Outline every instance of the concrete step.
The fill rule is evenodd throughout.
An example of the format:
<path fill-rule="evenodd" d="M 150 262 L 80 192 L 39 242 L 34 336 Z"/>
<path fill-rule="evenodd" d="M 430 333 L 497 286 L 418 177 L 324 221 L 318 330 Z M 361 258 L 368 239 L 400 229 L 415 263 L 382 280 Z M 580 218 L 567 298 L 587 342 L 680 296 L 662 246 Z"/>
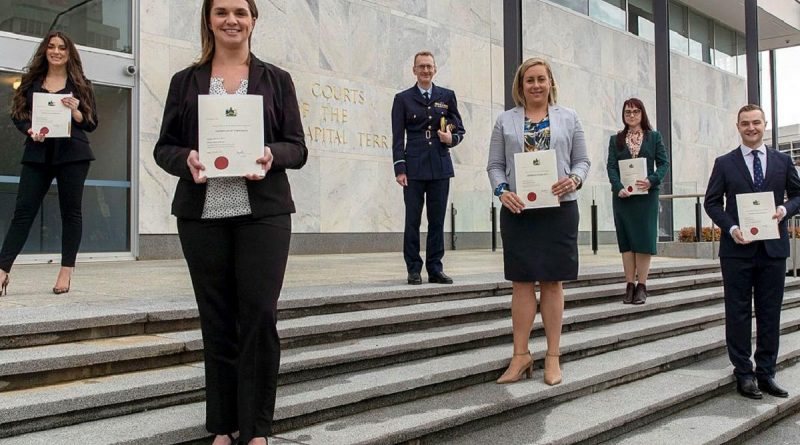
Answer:
<path fill-rule="evenodd" d="M 27 307 L 9 308 L 0 311 L 0 349 L 27 347 L 112 337 L 150 334 L 197 328 L 199 324 L 196 306 L 193 296 L 176 296 L 164 298 L 136 300 L 124 303 L 68 304 L 31 308 Z M 433 285 L 413 286 L 388 283 L 376 283 L 335 287 L 321 286 L 285 289 L 278 304 L 281 320 L 293 318 L 436 302 L 504 295 L 510 293 L 510 284 L 495 274 L 461 277 L 460 283 L 452 286 Z M 710 285 L 720 281 L 718 265 L 696 262 L 678 267 L 663 267 L 654 271 L 650 287 L 656 293 L 669 288 Z M 619 273 L 600 269 L 584 274 L 572 285 L 577 291 L 568 293 L 568 301 L 614 297 L 620 294 L 619 285 L 597 286 L 606 282 L 620 283 Z M 576 289 L 595 285 L 595 293 Z M 669 276 L 675 279 L 659 279 L 658 276 Z M 687 274 L 687 277 L 673 275 L 679 273 Z"/>
<path fill-rule="evenodd" d="M 507 313 L 510 302 L 508 296 L 421 304 L 346 314 L 305 317 L 279 322 L 279 331 L 283 340 L 285 351 L 281 366 L 281 382 L 292 382 L 427 357 L 474 347 L 509 342 L 510 326 Z M 4 350 L 0 350 L 0 391 L 29 388 L 41 385 L 193 362 L 202 359 L 202 339 L 199 330 L 122 337 Z M 656 296 L 647 304 L 639 306 L 622 305 L 617 302 L 567 309 L 565 316 L 565 330 L 574 330 L 589 326 L 676 310 L 682 307 L 710 304 L 722 296 L 719 288 L 703 288 Z M 330 344 L 294 349 L 304 338 L 324 338 Z M 441 324 L 480 318 L 487 310 L 495 312 L 495 319 L 445 326 Z M 534 325 L 534 335 L 542 335 L 541 324 Z M 385 335 L 381 333 L 408 330 L 413 332 Z M 800 280 L 794 280 L 789 286 L 800 286 Z M 787 298 L 787 305 L 799 303 Z"/>
<path fill-rule="evenodd" d="M 742 445 L 796 445 L 800 439 L 800 412 L 789 416 L 779 421 L 760 432 L 756 436 L 742 442 Z"/>
<path fill-rule="evenodd" d="M 348 375 L 279 387 L 276 416 L 276 429 L 287 429 L 378 407 L 495 379 L 507 365 L 509 345 L 504 345 L 466 352 Z M 197 368 L 185 366 L 187 375 L 183 376 L 178 368 L 171 370 L 173 378 L 151 380 L 155 373 L 144 376 L 115 376 L 98 382 L 108 388 L 128 388 L 125 392 L 115 391 L 107 393 L 80 383 L 60 386 L 52 390 L 40 388 L 34 390 L 0 393 L 0 406 L 8 405 L 7 409 L 0 408 L 0 418 L 14 419 L 2 427 L 16 432 L 29 431 L 38 418 L 38 428 L 46 427 L 48 421 L 72 418 L 79 420 L 86 416 L 81 410 L 92 410 L 100 418 L 101 406 L 132 404 L 135 412 L 137 397 L 156 398 L 171 386 L 195 391 L 201 382 Z M 624 345 L 646 341 L 655 331 L 680 328 L 681 324 L 706 323 L 708 319 L 719 316 L 721 308 L 707 307 L 688 310 L 683 314 L 670 313 L 639 320 L 618 323 L 565 334 L 562 340 L 566 374 L 568 365 L 590 359 L 584 358 L 571 362 L 567 360 L 620 348 Z M 706 332 L 721 328 L 715 327 L 710 330 L 681 336 L 703 334 L 693 340 L 700 343 L 697 347 L 675 352 L 667 351 L 653 360 L 661 361 L 655 368 L 684 360 L 693 360 L 695 354 L 711 354 L 719 351 L 722 345 Z M 800 329 L 800 308 L 786 311 L 786 329 Z M 533 341 L 532 349 L 538 362 L 542 359 L 543 339 Z M 660 341 L 633 347 L 642 349 L 633 356 L 647 353 L 647 345 L 667 341 Z M 646 372 L 636 366 L 629 369 L 633 374 Z M 699 338 L 704 338 L 711 343 L 703 345 Z M 673 349 L 679 345 L 666 342 Z M 623 375 L 614 378 L 630 378 Z"/>
<path fill-rule="evenodd" d="M 550 406 L 539 404 L 534 413 L 527 407 L 508 414 L 502 419 L 487 419 L 453 431 L 440 432 L 425 438 L 422 442 L 443 445 L 476 445 L 490 443 L 525 445 L 591 443 L 606 441 L 610 444 L 620 443 L 620 436 L 636 428 L 672 414 L 681 419 L 685 408 L 700 404 L 713 397 L 721 395 L 725 397 L 735 393 L 731 366 L 726 354 L 594 393 Z M 793 382 L 800 371 L 800 331 L 781 336 L 781 354 L 778 359 L 781 381 Z M 695 433 L 682 422 L 674 428 L 684 431 L 683 436 L 671 430 L 659 438 L 648 437 L 630 443 L 707 443 L 690 441 L 685 435 Z M 736 395 L 741 403 L 750 404 Z"/>
<path fill-rule="evenodd" d="M 766 395 L 760 400 L 751 400 L 738 395 L 731 384 L 729 390 L 713 398 L 605 442 L 606 445 L 636 445 L 646 443 L 679 443 L 688 445 L 737 443 L 760 432 L 777 421 L 800 410 L 800 393 L 795 382 L 800 382 L 800 365 L 794 365 L 778 372 L 777 379 L 789 388 L 790 394 L 788 398 L 779 398 Z M 800 443 L 800 436 L 795 436 L 793 444 Z M 766 443 L 759 438 L 757 442 L 762 445 Z"/>

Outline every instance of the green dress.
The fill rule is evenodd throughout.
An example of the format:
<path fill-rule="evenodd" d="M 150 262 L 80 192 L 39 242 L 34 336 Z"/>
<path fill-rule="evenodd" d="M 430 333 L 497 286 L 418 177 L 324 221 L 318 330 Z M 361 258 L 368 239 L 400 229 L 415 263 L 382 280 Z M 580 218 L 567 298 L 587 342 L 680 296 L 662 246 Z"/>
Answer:
<path fill-rule="evenodd" d="M 619 198 L 618 193 L 624 187 L 621 182 L 618 161 L 632 158 L 628 145 L 619 150 L 616 143 L 616 134 L 610 137 L 608 150 L 607 171 L 612 191 L 613 212 L 618 243 L 620 252 L 632 252 L 656 255 L 657 251 L 658 219 L 659 211 L 659 187 L 669 167 L 669 160 L 660 134 L 656 131 L 650 131 L 644 136 L 638 157 L 647 159 L 647 177 L 651 185 L 648 195 L 634 195 L 627 198 Z"/>

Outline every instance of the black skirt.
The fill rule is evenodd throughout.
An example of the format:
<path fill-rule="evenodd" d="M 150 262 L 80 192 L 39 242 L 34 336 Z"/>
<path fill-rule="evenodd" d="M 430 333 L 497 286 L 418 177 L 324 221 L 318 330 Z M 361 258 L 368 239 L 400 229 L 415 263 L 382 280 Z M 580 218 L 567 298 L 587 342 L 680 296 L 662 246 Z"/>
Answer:
<path fill-rule="evenodd" d="M 543 281 L 564 281 L 577 279 L 578 271 L 578 254 L 577 241 L 579 217 L 577 201 L 565 201 L 558 207 L 526 210 L 519 214 L 513 214 L 503 206 L 500 216 L 501 232 L 503 247 L 505 278 L 510 281 L 528 282 Z"/>

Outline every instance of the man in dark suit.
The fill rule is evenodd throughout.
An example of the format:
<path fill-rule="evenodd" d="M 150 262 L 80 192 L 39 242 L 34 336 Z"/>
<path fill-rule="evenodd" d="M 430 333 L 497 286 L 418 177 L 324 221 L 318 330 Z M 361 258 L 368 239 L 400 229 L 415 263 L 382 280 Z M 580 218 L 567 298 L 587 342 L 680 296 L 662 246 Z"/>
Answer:
<path fill-rule="evenodd" d="M 790 254 L 786 217 L 795 214 L 800 206 L 800 180 L 790 157 L 764 145 L 765 116 L 762 109 L 756 105 L 746 105 L 740 109 L 737 119 L 737 127 L 743 143 L 730 152 L 716 159 L 706 192 L 704 206 L 708 215 L 722 230 L 719 253 L 723 279 L 726 319 L 726 338 L 729 357 L 734 367 L 738 392 L 746 398 L 762 399 L 762 391 L 777 397 L 788 397 L 788 393 L 775 382 L 775 368 L 780 338 L 780 314 L 784 290 L 786 259 Z M 772 216 L 778 225 L 780 238 L 760 241 L 745 242 L 739 223 L 736 195 L 755 192 L 773 192 L 777 212 Z M 751 360 L 751 305 L 755 305 L 756 330 L 755 372 Z"/>
<path fill-rule="evenodd" d="M 455 175 L 449 149 L 462 142 L 465 132 L 457 106 L 456 96 L 453 91 L 433 84 L 432 80 L 436 72 L 435 60 L 430 52 L 424 51 L 416 54 L 414 58 L 413 72 L 417 79 L 417 84 L 395 95 L 392 109 L 393 157 L 396 180 L 403 188 L 405 206 L 404 257 L 407 268 L 409 284 L 422 284 L 421 273 L 423 263 L 419 253 L 421 216 L 426 197 L 428 225 L 425 265 L 430 283 L 451 284 L 453 280 L 443 272 L 442 259 L 444 252 L 444 225 L 450 178 Z"/>

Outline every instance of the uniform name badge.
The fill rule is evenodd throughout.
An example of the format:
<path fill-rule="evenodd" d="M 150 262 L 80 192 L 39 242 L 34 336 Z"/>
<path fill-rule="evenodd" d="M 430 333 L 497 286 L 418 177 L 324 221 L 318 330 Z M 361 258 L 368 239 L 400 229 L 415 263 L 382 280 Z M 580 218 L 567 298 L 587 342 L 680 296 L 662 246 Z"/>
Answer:
<path fill-rule="evenodd" d="M 264 155 L 263 98 L 259 95 L 198 95 L 198 119 L 199 139 L 198 144 L 199 158 L 206 168 L 200 171 L 201 176 L 213 177 L 237 177 L 253 174 L 264 175 L 264 169 L 255 161 Z"/>
<path fill-rule="evenodd" d="M 540 208 L 556 207 L 560 206 L 559 197 L 552 192 L 552 185 L 558 181 L 556 152 L 552 150 L 539 151 L 518 153 L 515 154 L 515 170 L 516 192 L 525 204 L 525 210 Z"/>
<path fill-rule="evenodd" d="M 71 110 L 62 103 L 62 99 L 68 97 L 72 97 L 72 94 L 59 94 L 41 93 L 35 92 L 33 95 L 31 122 L 33 132 L 44 135 L 47 138 L 69 138 L 71 135 L 71 125 L 72 119 Z"/>
<path fill-rule="evenodd" d="M 736 194 L 736 199 L 739 221 L 739 227 L 743 237 L 747 241 L 754 241 L 774 239 L 780 238 L 777 220 L 772 218 L 776 211 L 775 199 L 773 192 L 761 192 L 757 193 Z"/>
<path fill-rule="evenodd" d="M 639 189 L 636 185 L 636 180 L 645 180 L 647 177 L 647 158 L 633 158 L 631 159 L 621 160 L 618 162 L 620 175 L 620 180 L 625 190 L 632 195 L 647 195 L 649 191 Z"/>

